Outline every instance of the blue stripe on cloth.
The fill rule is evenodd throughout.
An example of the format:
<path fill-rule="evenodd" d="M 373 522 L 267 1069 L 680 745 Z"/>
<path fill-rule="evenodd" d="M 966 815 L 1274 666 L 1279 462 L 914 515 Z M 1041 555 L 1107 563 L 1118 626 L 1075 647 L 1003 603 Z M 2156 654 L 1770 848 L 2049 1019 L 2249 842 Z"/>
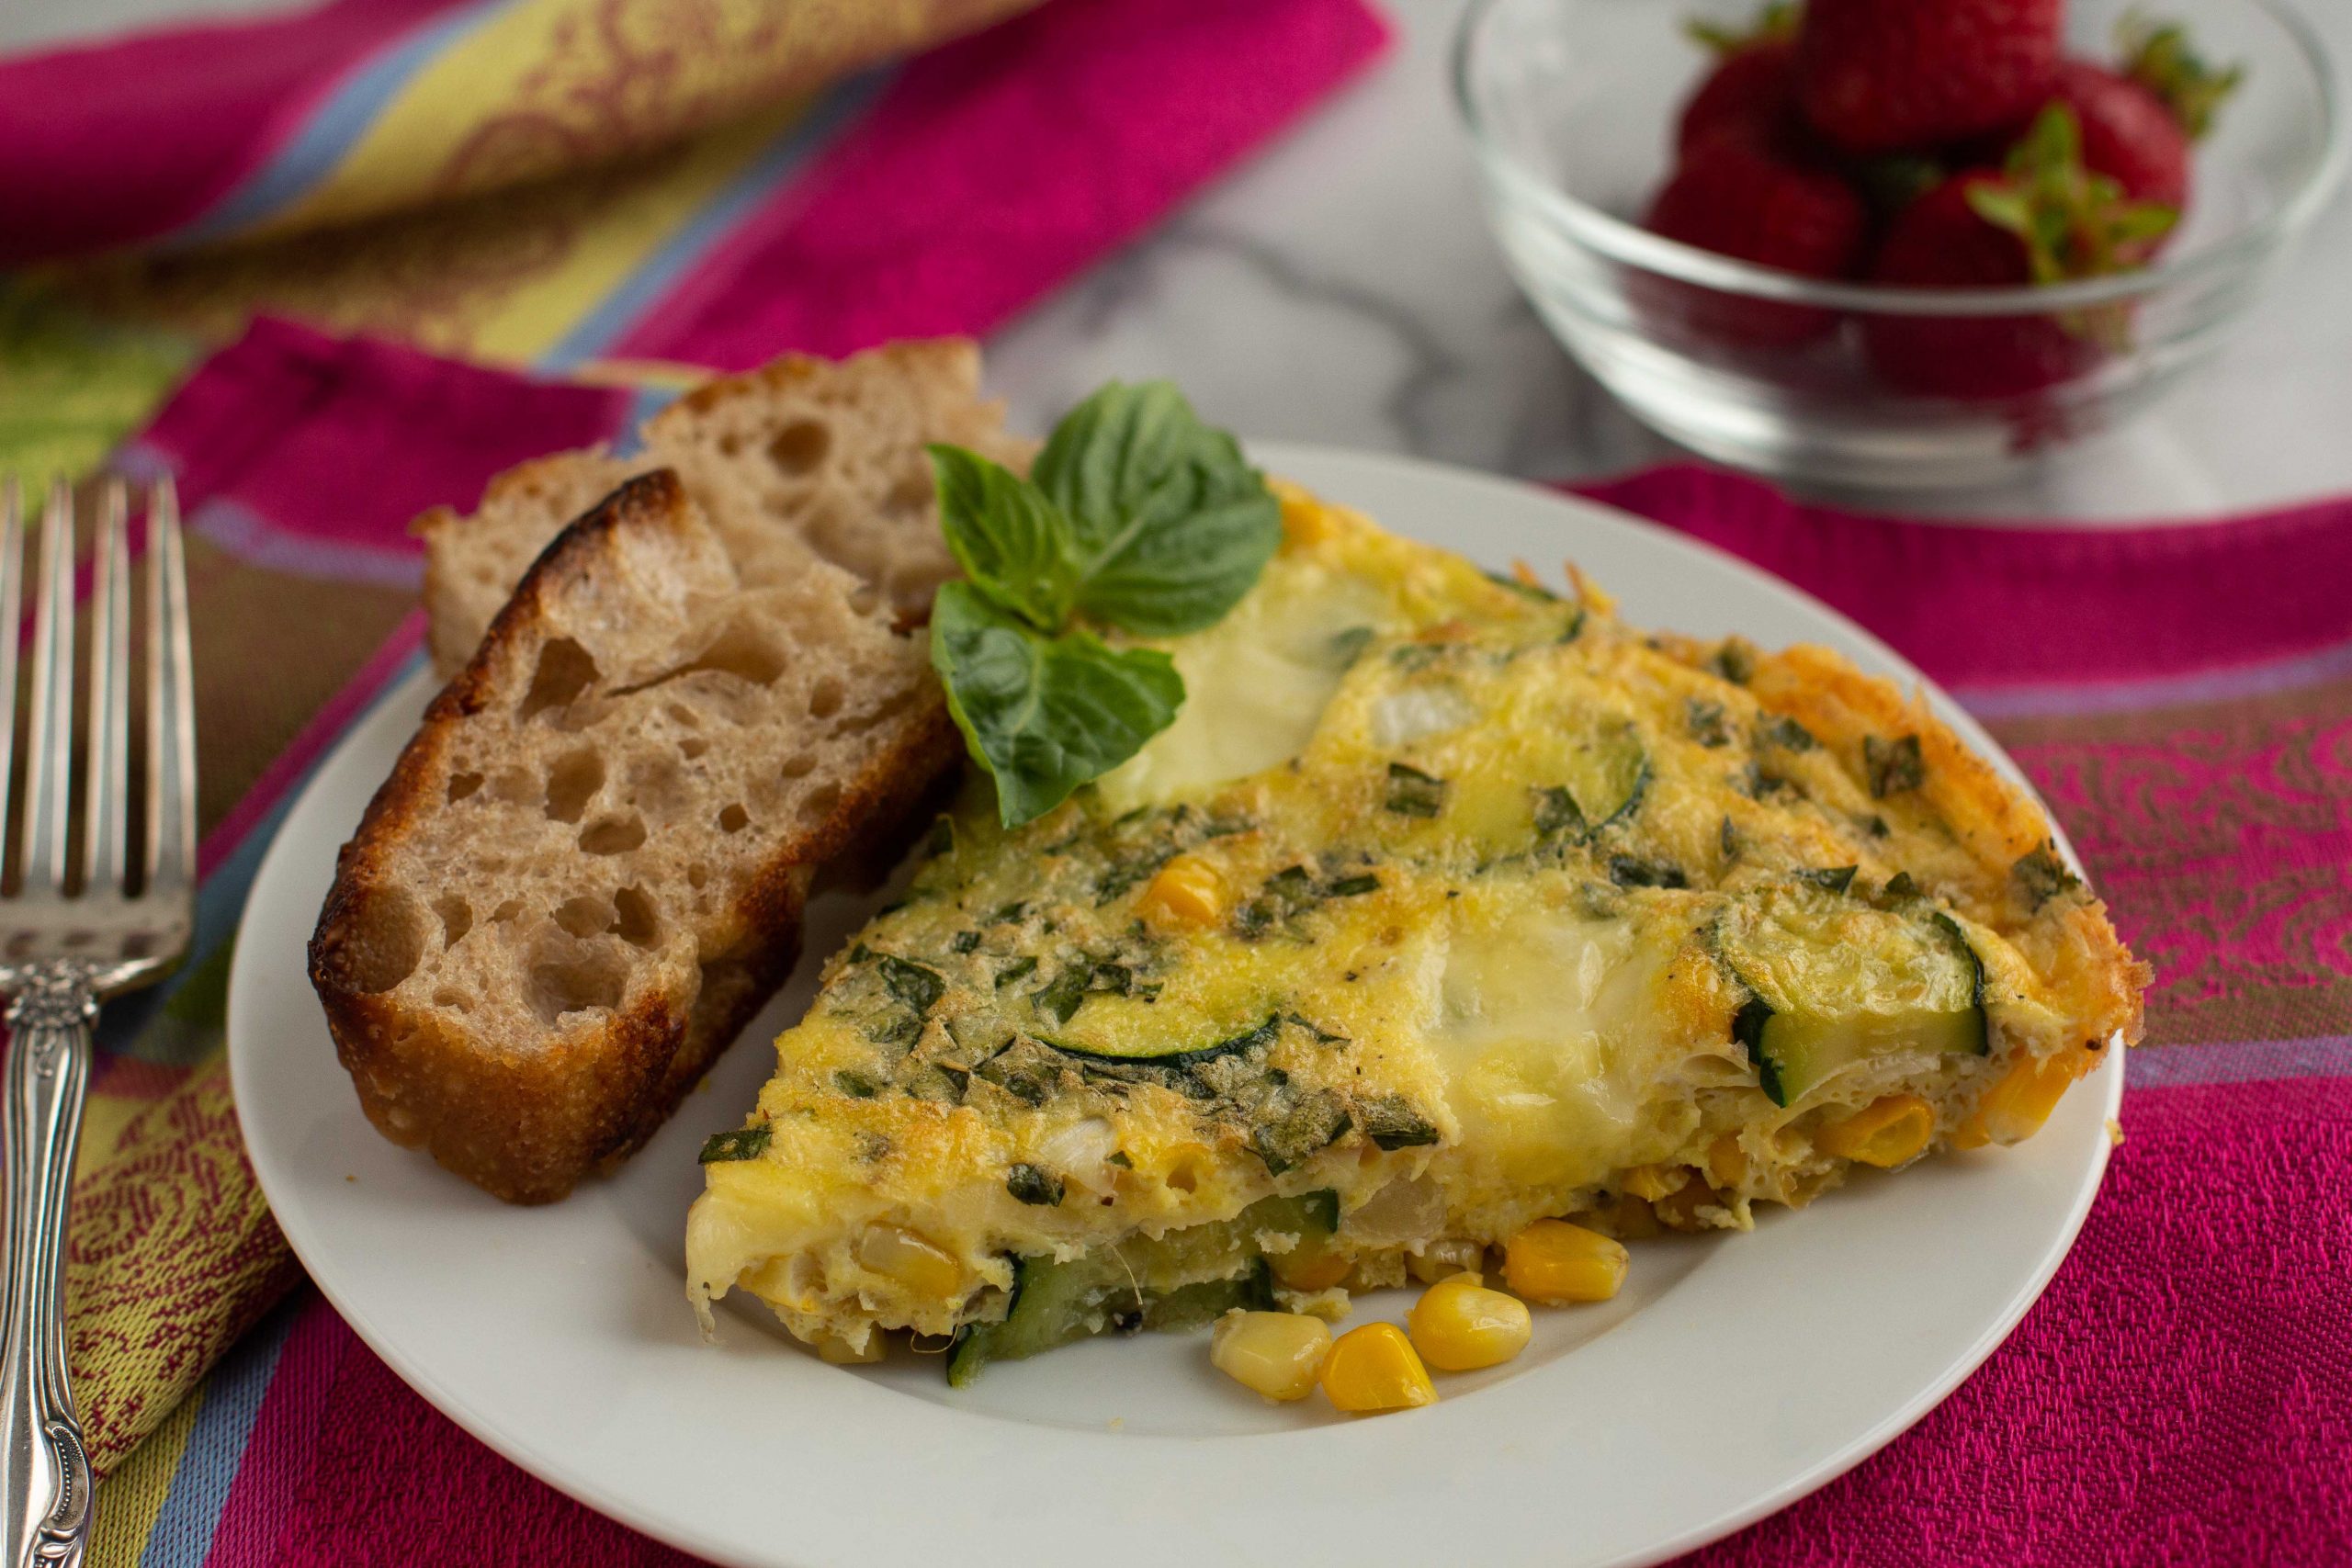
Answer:
<path fill-rule="evenodd" d="M 239 1470 L 259 1411 L 291 1328 L 307 1300 L 300 1294 L 280 1303 L 231 1348 L 204 1382 L 204 1400 L 140 1560 L 140 1568 L 198 1568 L 208 1554 L 223 1507 Z"/>
<path fill-rule="evenodd" d="M 681 388 L 644 385 L 633 389 L 624 431 L 613 443 L 614 455 L 623 457 L 632 457 L 642 449 L 642 425 L 683 394 Z"/>
<path fill-rule="evenodd" d="M 201 243 L 246 229 L 305 195 L 336 167 L 402 88 L 444 50 L 515 0 L 481 0 L 427 23 L 403 39 L 390 42 L 329 95 L 286 145 L 209 209 L 164 239 L 166 248 Z"/>
<path fill-rule="evenodd" d="M 892 73 L 887 67 L 850 78 L 825 90 L 750 164 L 572 327 L 537 364 L 541 370 L 563 372 L 599 357 L 784 181 L 808 161 L 818 149 L 876 98 Z"/>
<path fill-rule="evenodd" d="M 2352 1077 L 2352 1035 L 2298 1039 L 2161 1046 L 2133 1051 L 2127 1059 L 2126 1086 L 2136 1089 L 2317 1077 Z"/>

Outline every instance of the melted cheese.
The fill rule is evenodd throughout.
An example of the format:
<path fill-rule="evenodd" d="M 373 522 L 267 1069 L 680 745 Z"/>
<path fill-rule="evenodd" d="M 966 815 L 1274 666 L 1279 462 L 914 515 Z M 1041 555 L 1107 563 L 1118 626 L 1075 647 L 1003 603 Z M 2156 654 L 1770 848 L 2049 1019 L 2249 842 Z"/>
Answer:
<path fill-rule="evenodd" d="M 1189 798 L 1283 762 L 1303 750 L 1366 638 L 1397 625 L 1399 613 L 1375 582 L 1309 557 L 1287 557 L 1270 563 L 1261 587 L 1216 626 L 1172 646 L 1173 660 L 1185 683 L 1186 700 L 1175 722 L 1098 785 L 1103 803 L 1115 813 Z"/>

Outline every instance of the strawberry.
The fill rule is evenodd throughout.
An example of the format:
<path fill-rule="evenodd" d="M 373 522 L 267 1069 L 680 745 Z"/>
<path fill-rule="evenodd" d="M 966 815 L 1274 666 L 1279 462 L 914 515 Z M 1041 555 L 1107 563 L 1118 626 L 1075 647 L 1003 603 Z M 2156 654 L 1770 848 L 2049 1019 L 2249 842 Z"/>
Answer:
<path fill-rule="evenodd" d="M 1970 169 L 1936 186 L 1900 215 L 1888 231 L 1870 271 L 1874 282 L 1935 288 L 1984 288 L 2046 284 L 2126 271 L 2143 261 L 2148 245 L 2174 222 L 2172 209 L 2127 200 L 2114 179 L 2084 167 L 2078 126 L 2070 108 L 2053 103 L 2013 150 L 2004 169 Z M 1875 316 L 1866 324 L 1865 345 L 1881 378 L 1901 389 L 1931 396 L 1987 400 L 2026 396 L 2087 370 L 2128 329 L 2128 318 L 2113 306 L 2083 311 L 1987 316 Z"/>
<path fill-rule="evenodd" d="M 1833 144 L 1852 154 L 1915 151 L 2014 126 L 2048 99 L 2057 67 L 2064 0 L 1809 0 L 1797 47 L 1797 89 L 1800 107 L 1812 127 Z"/>
<path fill-rule="evenodd" d="M 2081 129 L 2083 159 L 2086 166 L 2115 180 L 2127 196 L 2178 209 L 2186 202 L 2188 180 L 2188 139 L 2165 103 L 2132 78 L 2086 62 L 2067 61 L 2061 63 L 2052 98 L 2074 111 Z"/>
<path fill-rule="evenodd" d="M 2190 143 L 2209 130 L 2214 111 L 2242 78 L 2241 69 L 2212 70 L 2194 54 L 2181 28 L 2128 24 L 2121 36 L 2125 62 L 2118 71 L 2071 59 L 2061 63 L 2054 88 L 2054 98 L 2073 108 L 2081 126 L 2083 159 L 2087 168 L 2113 178 L 2130 198 L 2181 208 L 2188 196 Z"/>
<path fill-rule="evenodd" d="M 1717 62 L 1686 102 L 1678 127 L 1677 152 L 1686 152 L 1705 137 L 1729 133 L 1773 140 L 1796 122 L 1794 85 L 1796 8 L 1778 1 L 1766 6 L 1749 29 L 1736 30 L 1694 21 L 1687 28 L 1694 39 L 1715 52 Z"/>
<path fill-rule="evenodd" d="M 1849 276 L 1859 262 L 1866 238 L 1867 214 L 1860 196 L 1837 173 L 1808 163 L 1763 141 L 1731 134 L 1703 139 L 1688 152 L 1649 209 L 1645 225 L 1657 233 L 1715 253 L 1807 277 Z M 1757 346 L 1792 346 L 1821 334 L 1834 325 L 1834 314 L 1815 308 L 1743 299 L 1690 286 L 1661 285 L 1653 295 L 1675 301 L 1675 310 L 1703 334 L 1719 340 Z"/>

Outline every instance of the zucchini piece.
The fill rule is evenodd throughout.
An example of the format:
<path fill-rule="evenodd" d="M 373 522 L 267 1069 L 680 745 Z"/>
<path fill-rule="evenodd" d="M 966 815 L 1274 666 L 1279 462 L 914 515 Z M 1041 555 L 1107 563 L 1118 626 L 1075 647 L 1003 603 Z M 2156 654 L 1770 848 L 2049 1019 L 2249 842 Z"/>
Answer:
<path fill-rule="evenodd" d="M 1085 1064 L 1115 1066 L 1146 1064 L 1163 1068 L 1182 1070 L 1225 1056 L 1272 1044 L 1279 1035 L 1283 1018 L 1274 1013 L 1251 1029 L 1204 1046 L 1186 1046 L 1160 1041 L 1140 1044 L 1129 1051 L 1109 1052 L 1084 1048 L 1054 1041 L 1043 1042 L 1062 1053 Z"/>
<path fill-rule="evenodd" d="M 1109 1331 L 1178 1330 L 1200 1327 L 1234 1307 L 1266 1308 L 1273 1304 L 1272 1278 L 1254 1239 L 1261 1232 L 1298 1234 L 1306 1245 L 1328 1239 L 1338 1228 L 1338 1194 L 1328 1190 L 1261 1200 L 1230 1221 L 1170 1233 L 1159 1240 L 1139 1237 L 1060 1263 L 1046 1257 L 1015 1257 L 1013 1287 L 1006 1316 L 997 1323 L 968 1325 L 958 1332 L 945 1360 L 951 1386 L 967 1387 L 989 1362 L 1023 1359 Z M 1171 1272 L 1211 1275 L 1156 1287 L 1146 1282 Z"/>
<path fill-rule="evenodd" d="M 1540 839 L 1582 843 L 1636 811 L 1650 782 L 1651 767 L 1636 727 L 1621 719 L 1596 725 L 1575 747 L 1564 780 L 1560 784 L 1535 789 L 1535 827 Z"/>
<path fill-rule="evenodd" d="M 1748 994 L 1733 1019 L 1732 1033 L 1758 1071 L 1760 1087 L 1777 1105 L 1791 1105 L 1839 1070 L 1872 1057 L 1904 1052 L 1984 1055 L 1990 1051 L 1983 966 L 1958 923 L 1942 911 L 1881 910 L 1809 886 L 1773 891 L 1726 914 L 1715 928 L 1714 945 L 1726 968 Z"/>

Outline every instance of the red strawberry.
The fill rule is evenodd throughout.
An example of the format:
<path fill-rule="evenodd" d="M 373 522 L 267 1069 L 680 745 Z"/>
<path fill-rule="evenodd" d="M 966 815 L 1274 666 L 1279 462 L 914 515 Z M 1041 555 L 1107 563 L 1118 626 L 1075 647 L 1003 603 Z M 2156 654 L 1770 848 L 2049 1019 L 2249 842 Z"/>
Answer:
<path fill-rule="evenodd" d="M 1841 149 L 1855 153 L 1914 151 L 2013 126 L 2048 98 L 2057 66 L 2064 0 L 1809 0 L 1797 47 L 1799 105 L 1815 130 Z"/>
<path fill-rule="evenodd" d="M 1691 36 L 1715 52 L 1718 62 L 1687 101 L 1678 127 L 1677 152 L 1685 152 L 1708 136 L 1729 133 L 1772 139 L 1796 121 L 1794 86 L 1796 9 L 1789 4 L 1769 4 L 1750 28 L 1742 32 L 1693 22 L 1689 28 Z"/>
<path fill-rule="evenodd" d="M 1703 140 L 1685 155 L 1669 183 L 1658 192 L 1645 220 L 1646 228 L 1673 240 L 1762 265 L 1811 277 L 1844 277 L 1858 265 L 1866 236 L 1867 214 L 1860 195 L 1833 171 L 1811 165 L 1759 141 L 1726 134 Z M 1760 346 L 1792 346 L 1826 331 L 1835 321 L 1833 313 L 1811 307 L 1748 299 L 1694 287 L 1677 285 L 1659 290 L 1697 330 L 1719 340 Z"/>
<path fill-rule="evenodd" d="M 2053 104 L 2013 151 L 2006 168 L 1968 170 L 1928 192 L 1895 220 L 1871 265 L 1874 282 L 1932 288 L 1986 288 L 2052 283 L 2128 270 L 2174 219 L 2170 209 L 2127 202 L 2114 181 L 2083 168 L 2077 127 L 2069 109 Z M 1866 324 L 1865 342 L 1875 368 L 1892 386 L 1927 395 L 1988 400 L 2020 396 L 2053 386 L 2087 369 L 2128 328 L 2128 319 L 2107 307 L 2060 314 L 1876 316 Z"/>
<path fill-rule="evenodd" d="M 2089 62 L 2066 60 L 2061 65 L 2052 98 L 2073 109 L 2081 127 L 2083 160 L 2088 168 L 2113 178 L 2128 197 L 2178 209 L 2186 202 L 2188 178 L 2188 139 L 2166 105 L 2140 83 Z"/>
<path fill-rule="evenodd" d="M 2125 63 L 2112 71 L 2081 61 L 2062 62 L 2054 89 L 2055 97 L 2074 109 L 2081 127 L 2085 165 L 2117 181 L 2128 197 L 2178 208 L 2186 205 L 2189 182 L 2189 146 L 2209 129 L 2213 113 L 2243 76 L 2240 68 L 2214 71 L 2194 54 L 2181 28 L 2127 28 L 2122 36 Z"/>

